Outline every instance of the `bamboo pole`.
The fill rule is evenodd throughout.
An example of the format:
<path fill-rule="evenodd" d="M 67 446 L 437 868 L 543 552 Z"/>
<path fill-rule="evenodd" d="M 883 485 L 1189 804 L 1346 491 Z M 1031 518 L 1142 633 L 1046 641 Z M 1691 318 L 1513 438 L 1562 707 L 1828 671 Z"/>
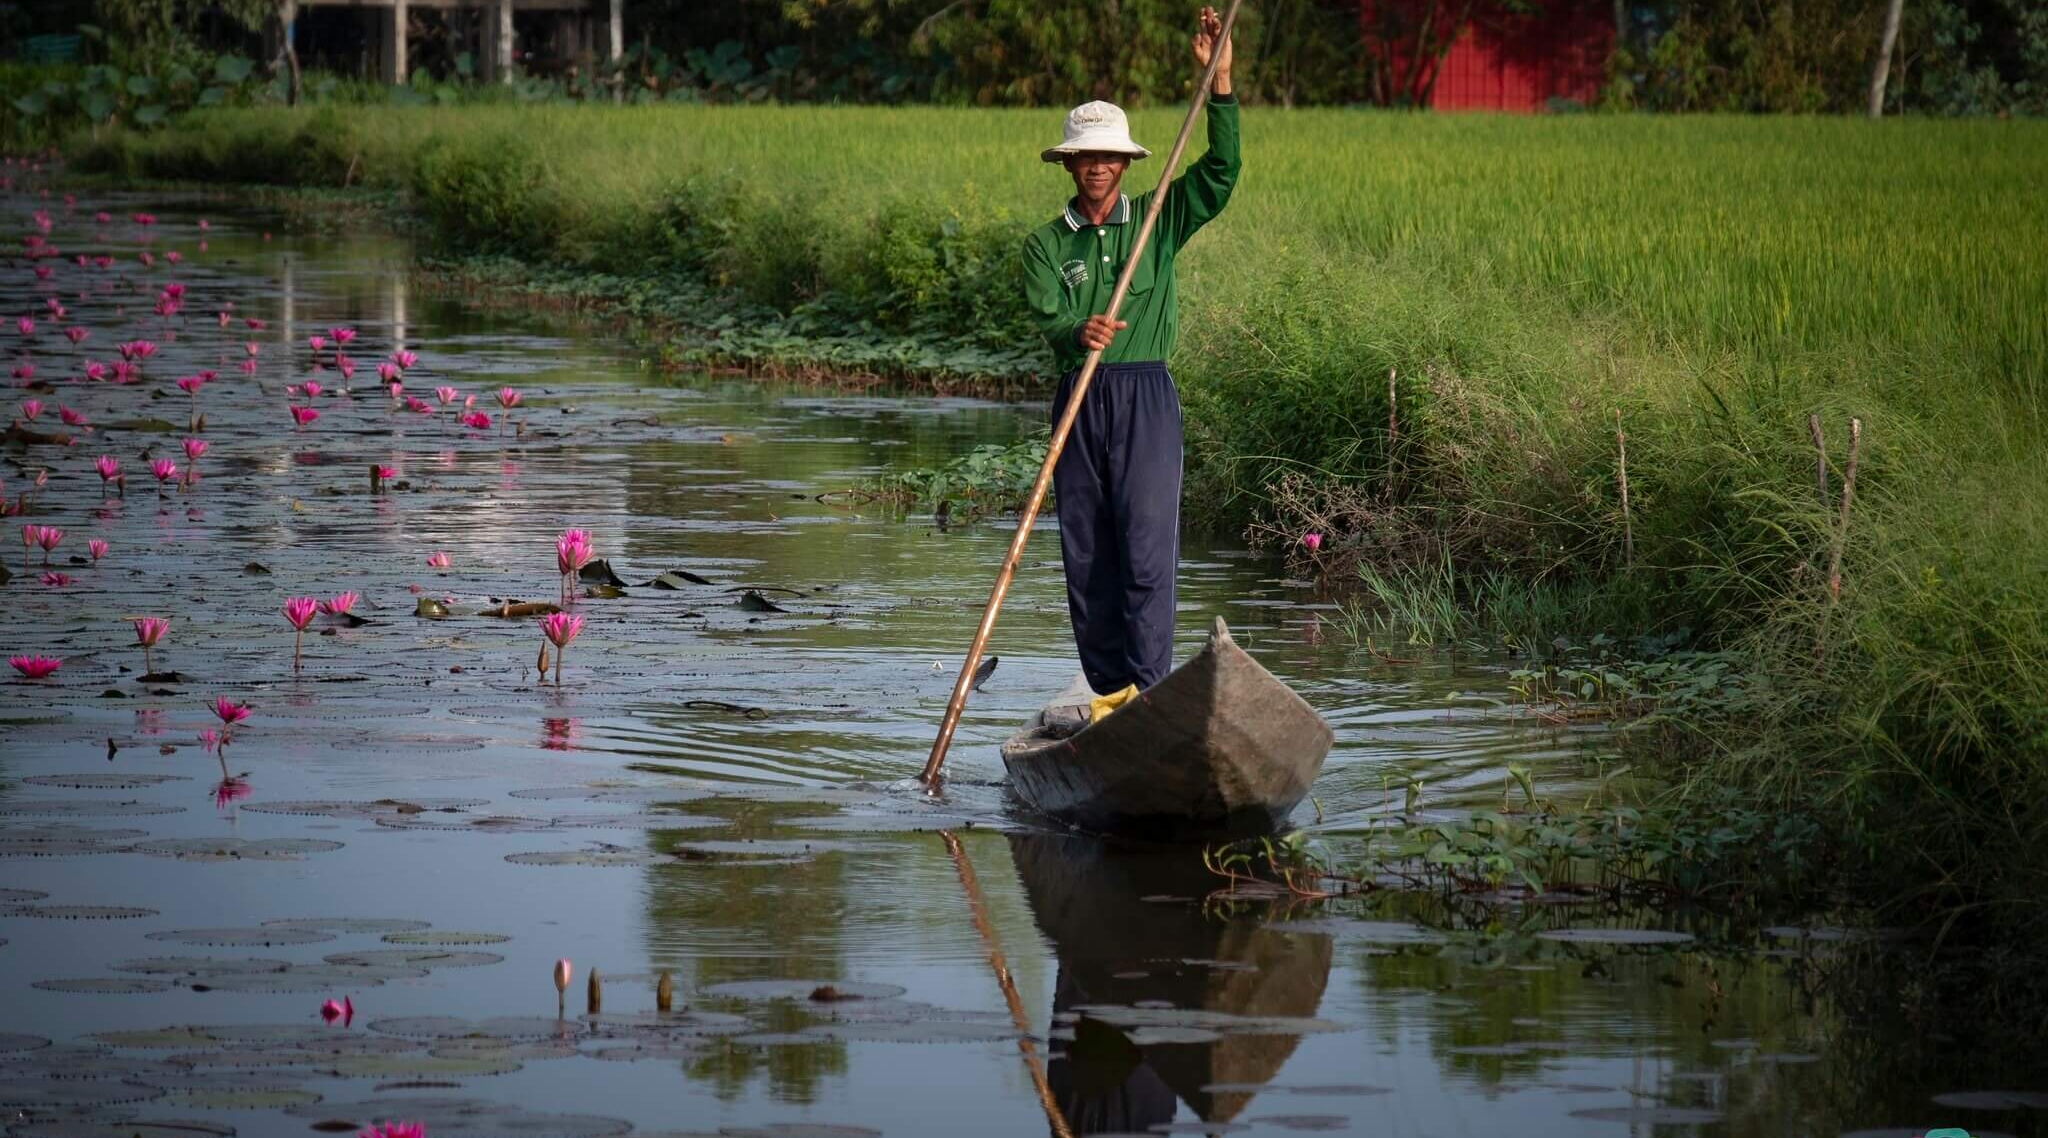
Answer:
<path fill-rule="evenodd" d="M 959 671 L 942 722 L 920 777 L 929 791 L 934 790 L 970 690 L 974 673 L 988 642 L 1069 434 L 1100 364 L 1102 348 L 1089 351 L 1049 442 L 1047 455 L 1036 478 L 966 656 Z M 1105 314 L 1114 321 L 1126 296 L 1132 277 L 1156 224 L 1169 187 L 1197 119 L 1208 99 L 1210 86 L 1223 54 L 1222 46 L 1228 43 L 1241 0 L 1232 0 L 1222 21 L 1221 31 L 1181 129 L 1169 153 L 1158 186 L 1153 194 L 1127 261 L 1120 272 Z"/>
<path fill-rule="evenodd" d="M 1837 524 L 1835 530 L 1829 561 L 1828 582 L 1831 603 L 1839 598 L 1841 586 L 1841 564 L 1855 487 L 1862 425 L 1860 419 L 1852 417 L 1850 421 L 1850 436 Z"/>
<path fill-rule="evenodd" d="M 950 831 L 940 831 L 967 898 L 974 925 L 984 944 L 988 960 L 1003 993 L 1015 1026 L 1019 1032 L 1018 1049 L 1023 1057 L 1042 1107 L 1057 1138 L 1073 1138 L 1073 1133 L 1051 1090 L 1044 1066 L 1032 1038 L 1029 1019 L 990 922 L 978 883 L 961 841 Z"/>
<path fill-rule="evenodd" d="M 1620 500 L 1624 522 L 1624 545 L 1625 565 L 1632 567 L 1634 553 L 1627 473 L 1625 435 L 1622 428 L 1622 413 L 1617 407 L 1614 411 L 1618 451 L 1618 480 Z"/>

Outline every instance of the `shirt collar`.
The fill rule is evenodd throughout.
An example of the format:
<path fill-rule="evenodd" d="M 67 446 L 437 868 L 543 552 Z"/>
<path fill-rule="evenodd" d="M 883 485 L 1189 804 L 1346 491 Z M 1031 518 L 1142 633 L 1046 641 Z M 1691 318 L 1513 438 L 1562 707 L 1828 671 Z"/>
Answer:
<path fill-rule="evenodd" d="M 1104 224 L 1120 225 L 1127 222 L 1130 214 L 1130 200 L 1128 196 L 1119 194 L 1119 199 Z M 1090 224 L 1084 216 L 1079 213 L 1076 207 L 1077 199 L 1070 199 L 1063 216 L 1071 231 L 1077 232 L 1086 225 Z"/>

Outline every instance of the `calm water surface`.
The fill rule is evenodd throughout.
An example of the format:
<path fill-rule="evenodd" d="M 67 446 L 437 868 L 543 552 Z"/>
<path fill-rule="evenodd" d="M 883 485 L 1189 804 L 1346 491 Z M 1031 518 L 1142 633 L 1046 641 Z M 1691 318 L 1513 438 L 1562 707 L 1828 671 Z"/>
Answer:
<path fill-rule="evenodd" d="M 1220 1133 L 1825 1135 L 1948 1124 L 2023 1131 L 2040 1117 L 2000 1100 L 1936 1104 L 1946 1085 L 1867 1084 L 1827 1002 L 1808 997 L 1796 959 L 1548 941 L 1539 931 L 1611 919 L 1577 912 L 1430 913 L 1438 926 L 1203 902 L 1214 887 L 1187 853 L 1129 851 L 1038 827 L 1005 804 L 995 743 L 1073 671 L 1053 531 L 1039 535 L 992 644 L 1001 666 L 966 714 L 938 803 L 913 784 L 1007 533 L 1001 523 L 944 529 L 833 496 L 867 476 L 1029 431 L 1044 409 L 924 396 L 846 395 L 651 371 L 618 336 L 491 313 L 410 286 L 411 249 L 389 239 L 308 239 L 216 201 L 37 198 L 15 191 L 4 219 L 17 238 L 48 208 L 53 258 L 17 244 L 0 289 L 14 363 L 32 363 L 43 414 L 9 439 L 0 473 L 11 499 L 47 469 L 34 520 L 67 530 L 43 584 L 40 553 L 6 545 L 0 650 L 63 657 L 51 679 L 0 681 L 0 1101 L 20 1134 L 310 1133 L 319 1124 L 423 1118 L 431 1135 Z M 1492 801 L 1509 760 L 1529 764 L 1547 789 L 1582 782 L 1592 741 L 1500 713 L 1495 663 L 1375 661 L 1324 630 L 1318 597 L 1234 543 L 1191 540 L 1182 569 L 1183 644 L 1191 651 L 1212 613 L 1333 722 L 1339 742 L 1299 822 L 1337 831 L 1366 824 L 1411 774 L 1445 811 Z M 711 582 L 578 601 L 588 619 L 558 685 L 538 679 L 536 623 L 474 616 L 487 603 L 555 598 L 554 535 L 581 526 L 629 584 L 681 569 Z M 399 345 L 419 352 L 406 392 L 453 386 L 498 420 L 487 430 L 393 407 L 373 368 Z M 359 628 L 316 619 L 294 676 L 285 598 L 357 591 Z M 193 486 L 154 491 L 147 458 L 177 459 L 195 408 L 210 444 Z M 198 741 L 220 695 L 254 706 L 226 755 L 232 787 Z M 133 386 L 78 378 L 139 336 L 161 345 Z M 307 336 L 350 326 L 355 380 L 313 367 Z M 146 683 L 127 617 L 172 618 Z M 104 498 L 93 457 L 122 460 L 126 498 Z M 204 367 L 222 373 L 192 400 L 171 383 Z M 159 288 L 186 287 L 179 315 L 151 313 Z M 565 956 L 576 968 L 560 1010 L 549 967 Z M 399 471 L 389 494 L 367 494 L 370 463 Z M 321 1001 L 347 996 L 353 1021 L 323 1024 Z M 420 596 L 446 600 L 451 619 L 417 618 Z M 506 416 L 489 394 L 509 384 L 525 401 Z M 62 426 L 58 405 L 85 413 L 95 434 Z M 673 1011 L 656 1012 L 656 976 L 674 982 Z M 93 535 L 112 545 L 99 566 L 80 562 Z M 1729 935 L 1705 918 L 1678 924 L 1708 940 Z M 590 970 L 603 977 L 600 1011 L 587 1010 Z M 749 586 L 785 611 L 742 607 Z M 292 403 L 321 413 L 295 431 Z"/>

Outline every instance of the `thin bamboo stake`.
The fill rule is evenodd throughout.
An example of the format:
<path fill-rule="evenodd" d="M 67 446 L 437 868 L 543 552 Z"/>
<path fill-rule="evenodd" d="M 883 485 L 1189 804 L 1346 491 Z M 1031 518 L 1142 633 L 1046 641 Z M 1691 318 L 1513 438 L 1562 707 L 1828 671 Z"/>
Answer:
<path fill-rule="evenodd" d="M 1821 417 L 1816 412 L 1808 415 L 1809 435 L 1816 451 L 1816 479 L 1821 502 L 1825 505 L 1829 501 L 1828 478 L 1828 471 Z"/>
<path fill-rule="evenodd" d="M 1089 351 L 1050 439 L 1048 449 L 956 680 L 940 728 L 920 777 L 930 791 L 935 787 L 971 687 L 972 679 L 1007 594 L 1058 461 L 1100 363 L 1103 349 Z M 1113 322 L 1126 296 L 1132 277 L 1156 224 L 1173 177 L 1197 119 L 1208 99 L 1210 86 L 1229 39 L 1241 0 L 1231 0 L 1221 25 L 1220 34 L 1196 90 L 1189 112 L 1169 153 L 1158 186 L 1152 196 L 1129 256 L 1120 273 L 1105 313 Z"/>
<path fill-rule="evenodd" d="M 1399 435 L 1398 428 L 1396 369 L 1390 367 L 1387 379 L 1388 415 L 1388 428 L 1386 448 L 1387 458 L 1387 476 L 1386 495 L 1390 502 L 1393 496 L 1396 471 L 1396 447 Z"/>
<path fill-rule="evenodd" d="M 1624 543 L 1625 565 L 1632 567 L 1634 550 L 1626 464 L 1626 450 L 1625 435 L 1622 429 L 1622 413 L 1618 407 L 1614 410 L 1618 451 L 1618 478 L 1620 501 L 1624 519 Z"/>
<path fill-rule="evenodd" d="M 984 944 L 988 960 L 1006 1000 L 1014 1025 L 1019 1032 L 1018 1048 L 1030 1074 L 1041 1105 L 1057 1138 L 1073 1138 L 1073 1133 L 1051 1090 L 1043 1064 L 1031 1035 L 1030 1022 L 989 919 L 978 883 L 961 841 L 950 831 L 940 831 L 967 897 L 973 922 Z"/>
<path fill-rule="evenodd" d="M 1856 481 L 1861 432 L 1861 419 L 1852 417 L 1850 421 L 1850 437 L 1837 525 L 1835 530 L 1829 562 L 1828 583 L 1831 603 L 1839 598 L 1841 586 L 1841 565 Z"/>

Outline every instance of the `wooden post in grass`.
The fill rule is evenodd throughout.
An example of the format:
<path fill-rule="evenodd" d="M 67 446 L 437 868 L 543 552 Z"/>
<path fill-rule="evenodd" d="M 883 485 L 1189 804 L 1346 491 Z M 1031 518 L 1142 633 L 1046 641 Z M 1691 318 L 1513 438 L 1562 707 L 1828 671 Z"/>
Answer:
<path fill-rule="evenodd" d="M 1393 499 L 1396 467 L 1396 445 L 1398 441 L 1398 423 L 1397 406 L 1396 369 L 1390 367 L 1387 379 L 1388 409 L 1388 431 L 1386 444 L 1387 460 L 1387 473 L 1386 496 L 1390 503 Z"/>
<path fill-rule="evenodd" d="M 1823 429 L 1818 413 L 1810 413 L 1807 420 L 1810 438 L 1816 451 L 1816 479 L 1821 502 L 1826 505 L 1829 500 L 1827 462 L 1825 452 Z"/>
<path fill-rule="evenodd" d="M 1626 452 L 1625 435 L 1622 428 L 1622 413 L 1618 407 L 1614 410 L 1618 451 L 1618 486 L 1624 521 L 1624 543 L 1625 565 L 1632 567 L 1633 555 L 1632 523 L 1626 467 Z"/>
<path fill-rule="evenodd" d="M 1831 603 L 1839 598 L 1841 583 L 1841 565 L 1856 481 L 1861 432 L 1861 420 L 1852 416 L 1850 423 L 1850 436 L 1837 524 L 1834 535 L 1829 562 L 1828 585 Z"/>

